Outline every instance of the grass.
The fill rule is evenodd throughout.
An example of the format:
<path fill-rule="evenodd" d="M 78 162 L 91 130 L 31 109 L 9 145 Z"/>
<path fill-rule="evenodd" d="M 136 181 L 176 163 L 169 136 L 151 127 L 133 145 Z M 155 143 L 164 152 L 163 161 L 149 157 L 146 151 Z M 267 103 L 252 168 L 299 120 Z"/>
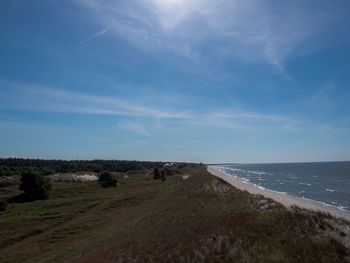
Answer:
<path fill-rule="evenodd" d="M 7 210 L 0 213 L 0 262 L 127 262 L 135 260 L 141 262 L 328 262 L 349 262 L 350 251 L 342 242 L 342 238 L 348 238 L 346 233 L 332 227 L 332 217 L 325 214 L 308 212 L 297 208 L 288 210 L 276 204 L 268 209 L 261 210 L 262 197 L 248 194 L 230 186 L 208 174 L 204 167 L 183 167 L 181 173 L 191 175 L 185 181 L 181 174 L 169 176 L 164 183 L 152 179 L 153 175 L 131 175 L 126 180 L 121 173 L 118 177 L 119 187 L 102 189 L 97 183 L 55 183 L 49 200 L 26 203 L 10 204 Z M 16 185 L 0 189 L 0 199 L 19 194 Z"/>

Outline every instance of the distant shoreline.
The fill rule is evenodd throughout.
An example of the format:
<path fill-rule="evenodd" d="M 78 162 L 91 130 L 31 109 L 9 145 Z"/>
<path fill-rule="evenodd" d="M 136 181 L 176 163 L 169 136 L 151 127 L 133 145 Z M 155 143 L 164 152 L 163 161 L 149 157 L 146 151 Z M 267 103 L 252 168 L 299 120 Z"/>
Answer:
<path fill-rule="evenodd" d="M 319 212 L 319 211 L 329 213 L 336 217 L 345 219 L 350 221 L 350 212 L 345 211 L 331 206 L 328 206 L 319 202 L 307 199 L 300 198 L 277 192 L 271 190 L 258 188 L 251 184 L 244 182 L 238 177 L 231 176 L 211 166 L 208 166 L 207 171 L 213 175 L 222 179 L 233 186 L 241 190 L 245 190 L 252 194 L 258 194 L 262 195 L 266 198 L 270 198 L 283 205 L 286 207 L 290 207 L 294 205 L 298 206 L 298 207 L 314 211 Z"/>

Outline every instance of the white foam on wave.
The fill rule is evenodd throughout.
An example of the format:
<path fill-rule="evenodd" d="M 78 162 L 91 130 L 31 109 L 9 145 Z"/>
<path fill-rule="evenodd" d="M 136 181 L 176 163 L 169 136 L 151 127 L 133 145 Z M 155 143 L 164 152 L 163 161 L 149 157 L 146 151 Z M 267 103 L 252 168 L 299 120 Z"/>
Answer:
<path fill-rule="evenodd" d="M 229 167 L 221 167 L 223 168 L 218 168 L 220 169 L 230 171 L 237 172 L 238 171 L 239 172 L 244 171 L 242 169 Z"/>
<path fill-rule="evenodd" d="M 271 173 L 263 172 L 264 171 L 259 171 L 247 170 L 248 173 L 250 173 L 258 175 L 273 175 Z"/>
<path fill-rule="evenodd" d="M 248 177 L 250 174 L 257 175 L 274 175 L 271 173 L 266 172 L 262 171 L 248 170 L 247 170 L 239 168 L 236 168 L 223 166 L 223 167 L 218 168 L 218 169 L 227 171 L 238 172 L 243 172 L 247 174 Z"/>
<path fill-rule="evenodd" d="M 350 211 L 348 211 L 346 206 L 331 204 L 325 202 L 319 201 L 312 199 L 311 199 L 304 197 L 300 197 L 303 199 L 307 201 L 316 203 L 329 207 L 335 208 L 342 211 L 348 212 Z M 336 202 L 332 202 L 330 203 L 334 203 Z"/>
<path fill-rule="evenodd" d="M 306 201 L 315 203 L 319 204 L 339 210 L 346 212 L 349 212 L 349 208 L 345 206 L 337 204 L 334 202 L 328 203 L 307 198 L 303 196 L 297 196 L 290 194 L 286 192 L 282 192 L 269 189 L 250 182 L 250 180 L 245 178 L 240 177 L 236 175 L 231 174 L 217 167 L 212 167 L 219 170 L 229 176 L 234 176 L 235 178 L 239 178 L 243 183 L 251 185 L 261 190 L 273 192 L 281 194 L 290 196 L 296 198 L 300 198 Z M 306 185 L 311 186 L 311 184 L 305 183 L 300 182 L 299 184 L 303 184 Z M 301 194 L 305 193 L 305 191 L 300 191 L 299 194 Z M 333 189 L 327 189 L 330 190 L 335 190 Z"/>
<path fill-rule="evenodd" d="M 329 192 L 335 192 L 339 190 L 326 188 L 326 191 Z"/>
<path fill-rule="evenodd" d="M 267 190 L 275 193 L 283 194 L 284 195 L 288 195 L 288 193 L 287 192 L 277 191 L 271 190 L 269 189 Z"/>
<path fill-rule="evenodd" d="M 300 185 L 312 186 L 313 185 L 309 183 L 299 182 Z"/>

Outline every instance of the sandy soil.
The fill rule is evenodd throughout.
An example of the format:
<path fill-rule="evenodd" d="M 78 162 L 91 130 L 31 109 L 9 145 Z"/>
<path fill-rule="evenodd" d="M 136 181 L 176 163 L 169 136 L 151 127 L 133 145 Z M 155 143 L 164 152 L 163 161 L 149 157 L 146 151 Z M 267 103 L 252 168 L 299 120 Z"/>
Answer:
<path fill-rule="evenodd" d="M 266 198 L 270 198 L 280 203 L 286 207 L 290 207 L 295 205 L 301 208 L 304 208 L 309 210 L 326 212 L 332 214 L 333 216 L 346 219 L 350 222 L 350 213 L 331 206 L 328 206 L 318 202 L 306 199 L 291 196 L 281 193 L 265 189 L 261 189 L 251 184 L 245 182 L 238 177 L 228 175 L 213 167 L 208 167 L 208 172 L 222 179 L 233 186 L 239 189 L 247 191 L 252 194 L 258 194 L 262 195 Z"/>
<path fill-rule="evenodd" d="M 65 173 L 59 174 L 55 174 L 48 176 L 51 181 L 58 182 L 88 182 L 97 181 L 98 179 L 98 177 L 93 173 L 87 173 L 89 172 L 84 173 L 80 172 L 81 173 L 69 173 L 63 174 Z"/>

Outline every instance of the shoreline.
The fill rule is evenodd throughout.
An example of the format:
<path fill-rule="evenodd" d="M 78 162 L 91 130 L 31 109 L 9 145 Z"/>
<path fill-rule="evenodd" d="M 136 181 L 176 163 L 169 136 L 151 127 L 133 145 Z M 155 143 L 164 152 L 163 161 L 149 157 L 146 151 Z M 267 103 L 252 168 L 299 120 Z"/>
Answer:
<path fill-rule="evenodd" d="M 288 208 L 294 205 L 298 206 L 298 207 L 317 212 L 325 212 L 330 214 L 335 217 L 345 219 L 350 221 L 350 212 L 341 210 L 330 205 L 329 206 L 313 200 L 297 197 L 292 196 L 267 189 L 263 189 L 256 187 L 252 184 L 243 182 L 243 180 L 238 177 L 231 176 L 223 172 L 218 169 L 211 166 L 207 166 L 207 171 L 214 176 L 218 177 L 222 179 L 231 185 L 241 190 L 247 191 L 252 194 L 262 195 L 266 198 L 270 198 Z"/>

